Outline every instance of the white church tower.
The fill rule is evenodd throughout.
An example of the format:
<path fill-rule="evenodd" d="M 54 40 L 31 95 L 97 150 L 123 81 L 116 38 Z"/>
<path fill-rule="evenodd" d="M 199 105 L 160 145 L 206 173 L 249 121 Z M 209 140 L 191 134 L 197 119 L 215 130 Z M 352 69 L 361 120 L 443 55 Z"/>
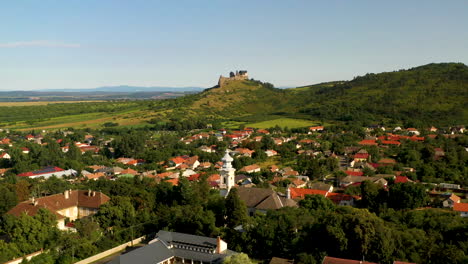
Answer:
<path fill-rule="evenodd" d="M 227 151 L 222 159 L 223 165 L 221 169 L 220 170 L 221 181 L 220 188 L 223 189 L 227 189 L 226 194 L 227 196 L 227 194 L 232 187 L 234 187 L 235 183 L 235 169 L 233 168 L 231 162 L 232 164 L 233 159 L 229 154 L 229 150 L 225 150 Z"/>

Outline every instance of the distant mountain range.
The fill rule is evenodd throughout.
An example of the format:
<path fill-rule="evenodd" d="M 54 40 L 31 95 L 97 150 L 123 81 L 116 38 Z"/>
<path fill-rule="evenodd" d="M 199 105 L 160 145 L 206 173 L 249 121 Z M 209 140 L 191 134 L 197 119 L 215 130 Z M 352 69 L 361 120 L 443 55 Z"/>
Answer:
<path fill-rule="evenodd" d="M 107 86 L 88 89 L 52 89 L 34 90 L 26 91 L 22 90 L 10 91 L 0 91 L 0 102 L 17 102 L 40 101 L 69 101 L 92 100 L 110 100 L 155 99 L 168 99 L 195 93 L 203 91 L 203 88 L 197 87 L 149 87 L 127 86 Z"/>
<path fill-rule="evenodd" d="M 94 88 L 72 89 L 51 89 L 35 90 L 41 92 L 76 92 L 80 93 L 99 92 L 124 93 L 147 92 L 198 92 L 203 90 L 205 88 L 197 87 L 167 87 L 157 86 L 149 87 L 120 85 L 122 86 L 106 86 Z"/>

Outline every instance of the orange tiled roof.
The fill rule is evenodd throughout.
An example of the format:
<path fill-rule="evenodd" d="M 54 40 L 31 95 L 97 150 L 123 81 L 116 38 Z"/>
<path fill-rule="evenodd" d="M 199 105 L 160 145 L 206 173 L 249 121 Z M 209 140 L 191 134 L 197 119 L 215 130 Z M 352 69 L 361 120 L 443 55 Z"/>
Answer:
<path fill-rule="evenodd" d="M 293 199 L 297 198 L 301 198 L 301 199 L 305 198 L 305 195 L 321 195 L 325 197 L 326 197 L 328 192 L 327 191 L 311 189 L 295 188 L 289 188 L 291 194 L 291 198 Z"/>
<path fill-rule="evenodd" d="M 455 211 L 464 212 L 468 212 L 468 203 L 455 203 L 453 209 Z"/>

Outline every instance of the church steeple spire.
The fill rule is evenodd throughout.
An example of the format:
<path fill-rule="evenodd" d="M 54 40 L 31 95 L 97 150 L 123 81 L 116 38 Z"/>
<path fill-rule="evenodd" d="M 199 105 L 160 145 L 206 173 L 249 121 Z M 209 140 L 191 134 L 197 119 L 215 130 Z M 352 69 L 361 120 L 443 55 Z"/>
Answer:
<path fill-rule="evenodd" d="M 225 154 L 222 159 L 223 165 L 221 169 L 220 170 L 221 181 L 220 188 L 227 189 L 228 193 L 229 191 L 235 184 L 235 179 L 234 181 L 235 175 L 235 170 L 232 166 L 232 164 L 233 158 L 229 155 L 229 151 L 227 148 Z"/>

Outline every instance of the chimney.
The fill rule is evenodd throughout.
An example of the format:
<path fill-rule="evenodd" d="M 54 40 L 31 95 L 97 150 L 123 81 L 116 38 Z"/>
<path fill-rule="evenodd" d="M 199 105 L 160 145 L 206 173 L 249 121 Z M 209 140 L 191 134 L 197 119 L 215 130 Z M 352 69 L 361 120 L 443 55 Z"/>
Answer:
<path fill-rule="evenodd" d="M 70 190 L 66 190 L 64 193 L 64 195 L 65 199 L 69 199 L 69 194 L 70 196 L 69 191 Z"/>
<path fill-rule="evenodd" d="M 220 236 L 217 236 L 217 242 L 216 253 L 219 254 L 221 253 L 221 240 Z"/>
<path fill-rule="evenodd" d="M 94 190 L 92 193 L 93 198 L 96 194 L 96 192 Z"/>
<path fill-rule="evenodd" d="M 286 194 L 286 198 L 289 199 L 291 199 L 291 193 L 290 188 L 291 187 L 287 186 Z"/>
<path fill-rule="evenodd" d="M 88 194 L 87 192 L 88 196 L 92 196 L 92 192 L 91 189 L 88 189 Z"/>

